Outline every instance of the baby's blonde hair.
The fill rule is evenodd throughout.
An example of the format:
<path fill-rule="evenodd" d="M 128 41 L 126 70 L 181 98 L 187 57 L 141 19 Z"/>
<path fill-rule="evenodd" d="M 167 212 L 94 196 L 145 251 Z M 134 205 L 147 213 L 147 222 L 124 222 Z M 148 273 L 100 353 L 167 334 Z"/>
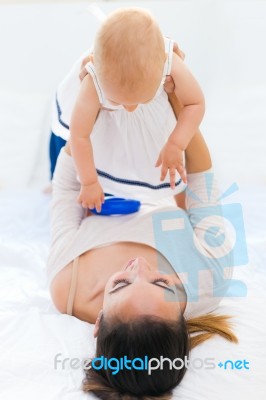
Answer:
<path fill-rule="evenodd" d="M 123 8 L 112 13 L 105 21 L 97 34 L 94 49 L 94 64 L 101 83 L 104 82 L 110 82 L 124 91 L 131 91 L 140 88 L 144 85 L 147 87 L 148 82 L 155 87 L 159 85 L 162 78 L 165 59 L 165 48 L 163 36 L 157 23 L 151 14 L 146 10 L 139 8 Z"/>

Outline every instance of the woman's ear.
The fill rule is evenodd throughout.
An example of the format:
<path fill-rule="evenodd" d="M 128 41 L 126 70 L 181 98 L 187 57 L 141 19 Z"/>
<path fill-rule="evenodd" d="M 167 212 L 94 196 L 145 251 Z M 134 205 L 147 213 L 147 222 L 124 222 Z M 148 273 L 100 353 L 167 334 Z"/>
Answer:
<path fill-rule="evenodd" d="M 94 338 L 96 338 L 98 336 L 99 330 L 100 321 L 102 317 L 103 311 L 104 310 L 100 310 L 100 312 L 99 312 L 95 323 L 94 332 Z"/>

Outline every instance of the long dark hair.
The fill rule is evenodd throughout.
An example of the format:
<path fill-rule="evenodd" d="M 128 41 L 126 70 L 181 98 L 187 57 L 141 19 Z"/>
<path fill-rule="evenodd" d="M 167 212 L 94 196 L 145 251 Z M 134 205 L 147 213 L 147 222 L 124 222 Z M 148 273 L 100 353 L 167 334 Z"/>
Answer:
<path fill-rule="evenodd" d="M 154 316 L 146 315 L 141 316 L 129 322 L 112 321 L 108 321 L 102 316 L 100 322 L 97 344 L 96 358 L 103 356 L 108 359 L 115 357 L 119 359 L 125 356 L 129 359 L 139 358 L 143 359 L 146 355 L 148 359 L 155 358 L 160 359 L 160 357 L 167 358 L 171 360 L 178 358 L 184 360 L 189 354 L 189 337 L 185 320 L 181 313 L 177 321 L 165 320 Z M 181 368 L 181 364 L 177 364 L 179 369 L 171 368 L 169 362 L 163 362 L 163 369 L 159 369 L 153 370 L 149 375 L 147 370 L 123 369 L 114 375 L 110 369 L 85 369 L 86 376 L 83 382 L 83 390 L 92 392 L 101 399 L 105 400 L 132 399 L 138 398 L 146 399 L 160 397 L 160 399 L 170 397 L 172 389 L 180 383 L 184 376 L 186 371 L 185 365 Z"/>
<path fill-rule="evenodd" d="M 232 316 L 209 313 L 186 321 L 181 313 L 177 321 L 169 321 L 153 316 L 141 316 L 127 323 L 108 321 L 101 317 L 97 342 L 96 357 L 104 356 L 108 359 L 112 357 L 119 358 L 125 355 L 130 359 L 137 357 L 143 358 L 146 354 L 149 358 L 158 358 L 162 356 L 171 360 L 178 358 L 184 360 L 193 348 L 216 335 L 220 336 L 230 342 L 238 343 L 238 339 L 232 331 L 228 320 Z M 154 370 L 149 376 L 146 371 L 130 370 L 123 370 L 114 375 L 108 370 L 86 369 L 83 384 L 83 391 L 94 393 L 100 400 L 133 400 L 137 399 L 146 400 L 169 400 L 172 396 L 172 389 L 182 381 L 186 371 L 186 367 L 176 370 L 167 368 L 169 363 L 165 363 L 163 369 Z"/>

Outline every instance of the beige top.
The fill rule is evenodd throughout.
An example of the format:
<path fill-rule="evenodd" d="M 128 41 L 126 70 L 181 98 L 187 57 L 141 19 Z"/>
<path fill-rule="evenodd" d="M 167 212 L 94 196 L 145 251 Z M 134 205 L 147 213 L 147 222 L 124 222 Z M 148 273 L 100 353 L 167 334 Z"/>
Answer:
<path fill-rule="evenodd" d="M 176 272 L 184 286 L 187 296 L 187 305 L 183 316 L 187 318 L 213 311 L 225 294 L 232 276 L 232 257 L 231 244 L 224 232 L 224 221 L 221 215 L 222 209 L 218 201 L 219 193 L 215 179 L 211 180 L 214 174 L 209 170 L 204 173 L 188 174 L 187 201 L 187 212 L 178 208 L 172 198 L 142 204 L 140 211 L 136 213 L 122 216 L 91 216 L 84 219 L 84 209 L 76 201 L 80 188 L 72 158 L 62 149 L 58 159 L 53 181 L 53 196 L 51 204 L 51 247 L 48 262 L 48 279 L 50 285 L 54 278 L 63 268 L 80 255 L 89 250 L 117 242 L 133 242 L 145 244 L 156 249 L 168 262 L 164 268 L 172 267 L 171 273 Z M 78 265 L 76 260 L 74 264 L 72 279 L 72 291 L 75 292 L 75 275 Z M 68 305 L 68 312 L 71 313 L 71 298 Z"/>

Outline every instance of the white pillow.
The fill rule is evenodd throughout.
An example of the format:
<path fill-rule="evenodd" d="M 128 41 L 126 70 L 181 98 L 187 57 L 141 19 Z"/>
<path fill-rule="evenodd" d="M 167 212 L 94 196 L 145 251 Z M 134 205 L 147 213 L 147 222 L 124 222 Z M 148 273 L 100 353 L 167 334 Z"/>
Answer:
<path fill-rule="evenodd" d="M 39 142 L 43 143 L 42 135 L 46 134 L 44 128 L 44 119 L 49 99 L 47 94 L 9 91 L 0 89 L 0 188 L 13 188 L 24 187 L 29 184 L 33 172 L 36 167 L 36 163 L 40 147 Z M 47 147 L 43 152 L 49 152 Z"/>

